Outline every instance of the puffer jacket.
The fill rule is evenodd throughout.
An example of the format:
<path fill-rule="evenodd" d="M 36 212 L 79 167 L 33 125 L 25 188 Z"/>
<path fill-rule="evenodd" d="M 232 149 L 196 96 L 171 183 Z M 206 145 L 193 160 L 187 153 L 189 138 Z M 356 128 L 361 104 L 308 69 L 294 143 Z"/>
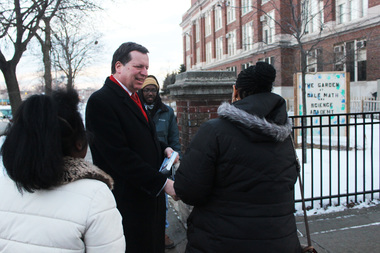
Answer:
<path fill-rule="evenodd" d="M 285 102 L 283 98 L 273 93 L 259 93 L 245 98 L 231 105 L 226 103 L 222 104 L 218 110 L 219 118 L 208 121 L 201 126 L 184 155 L 177 173 L 174 185 L 176 193 L 184 202 L 194 207 L 188 219 L 188 243 L 186 252 L 226 252 L 290 253 L 301 252 L 294 215 L 294 187 L 297 177 L 296 160 L 290 137 L 292 127 L 287 115 Z"/>
<path fill-rule="evenodd" d="M 55 252 L 66 253 L 84 253 L 125 252 L 125 239 L 123 234 L 121 216 L 116 207 L 115 201 L 109 187 L 112 187 L 113 181 L 111 177 L 90 163 L 84 160 L 66 157 L 65 162 L 66 173 L 61 185 L 51 190 L 39 190 L 32 193 L 26 192 L 20 193 L 17 189 L 14 182 L 6 175 L 0 177 L 0 252 L 5 253 L 51 253 Z"/>

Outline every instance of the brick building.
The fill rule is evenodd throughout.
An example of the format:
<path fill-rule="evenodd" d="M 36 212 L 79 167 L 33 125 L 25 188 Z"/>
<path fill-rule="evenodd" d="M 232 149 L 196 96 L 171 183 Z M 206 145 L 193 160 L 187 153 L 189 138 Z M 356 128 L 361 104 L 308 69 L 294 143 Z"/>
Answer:
<path fill-rule="evenodd" d="M 278 72 L 274 90 L 286 98 L 291 98 L 293 94 L 293 74 L 301 70 L 301 45 L 305 54 L 307 72 L 326 71 L 345 71 L 350 72 L 352 96 L 370 96 L 378 89 L 380 76 L 380 0 L 292 0 L 288 1 L 272 0 L 191 0 L 191 7 L 183 16 L 181 24 L 183 31 L 183 59 L 187 70 L 229 70 L 237 72 L 258 61 L 265 61 L 274 65 Z"/>

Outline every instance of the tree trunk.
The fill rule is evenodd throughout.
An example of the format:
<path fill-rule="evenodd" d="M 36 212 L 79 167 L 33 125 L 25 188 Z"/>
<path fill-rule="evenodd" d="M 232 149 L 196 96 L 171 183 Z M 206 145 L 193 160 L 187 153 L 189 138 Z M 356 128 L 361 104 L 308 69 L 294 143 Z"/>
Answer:
<path fill-rule="evenodd" d="M 68 75 L 67 78 L 67 90 L 68 90 L 73 88 L 73 77 L 70 75 Z"/>
<path fill-rule="evenodd" d="M 73 82 L 74 78 L 73 76 L 73 72 L 71 64 L 72 63 L 68 61 L 68 67 L 67 82 L 67 89 L 70 90 L 68 89 L 73 89 L 73 84 L 74 86 Z"/>
<path fill-rule="evenodd" d="M 9 98 L 11 106 L 12 111 L 12 115 L 16 115 L 15 114 L 22 101 L 21 98 L 20 91 L 16 75 L 16 65 L 15 65 L 10 62 L 6 62 L 3 66 L 2 71 L 5 81 L 7 88 Z"/>
<path fill-rule="evenodd" d="M 51 51 L 52 47 L 51 42 L 51 34 L 50 19 L 44 19 L 45 25 L 45 41 L 40 41 L 42 49 L 43 56 L 44 70 L 45 91 L 45 95 L 50 95 L 52 91 L 52 76 L 51 72 L 52 68 L 51 57 Z"/>

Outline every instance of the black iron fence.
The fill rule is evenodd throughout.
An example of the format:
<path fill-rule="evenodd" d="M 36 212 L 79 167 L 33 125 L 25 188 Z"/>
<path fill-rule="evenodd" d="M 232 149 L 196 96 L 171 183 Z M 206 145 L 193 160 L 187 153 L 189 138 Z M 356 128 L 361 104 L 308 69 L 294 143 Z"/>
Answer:
<path fill-rule="evenodd" d="M 379 163 L 380 159 L 380 133 L 379 120 L 380 112 L 368 112 L 366 113 L 354 113 L 321 115 L 291 116 L 293 123 L 293 133 L 298 155 L 301 161 L 302 167 L 301 175 L 304 185 L 304 193 L 307 207 L 311 208 L 340 205 L 350 205 L 380 198 L 380 167 Z M 296 186 L 296 205 L 300 204 L 301 198 Z"/>

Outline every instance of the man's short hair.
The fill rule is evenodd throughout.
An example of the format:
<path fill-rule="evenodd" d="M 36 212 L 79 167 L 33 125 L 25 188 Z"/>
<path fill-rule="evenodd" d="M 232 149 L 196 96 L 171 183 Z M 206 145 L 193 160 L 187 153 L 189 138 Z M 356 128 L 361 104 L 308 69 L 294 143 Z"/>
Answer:
<path fill-rule="evenodd" d="M 145 54 L 149 53 L 148 49 L 141 45 L 133 42 L 128 42 L 121 44 L 118 49 L 114 52 L 112 61 L 111 72 L 112 74 L 116 73 L 115 64 L 119 61 L 124 65 L 128 63 L 131 59 L 130 52 L 135 51 L 141 52 L 141 53 Z"/>

